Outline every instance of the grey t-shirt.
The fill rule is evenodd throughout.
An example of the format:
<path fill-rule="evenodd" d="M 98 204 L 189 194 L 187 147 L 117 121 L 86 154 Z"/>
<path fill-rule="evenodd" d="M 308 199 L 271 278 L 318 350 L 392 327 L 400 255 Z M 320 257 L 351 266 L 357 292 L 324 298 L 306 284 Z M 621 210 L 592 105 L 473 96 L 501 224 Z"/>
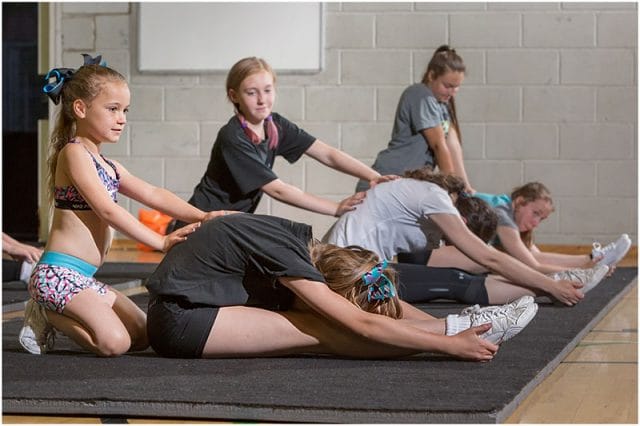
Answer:
<path fill-rule="evenodd" d="M 516 224 L 512 204 L 511 202 L 494 206 L 494 209 L 498 217 L 498 221 L 497 226 L 504 226 L 513 228 L 518 229 L 518 225 Z"/>
<path fill-rule="evenodd" d="M 379 184 L 368 191 L 365 199 L 356 209 L 341 216 L 324 237 L 323 241 L 340 246 L 357 245 L 376 252 L 381 258 L 391 259 L 400 252 L 407 253 L 418 253 L 438 246 L 443 234 L 428 216 L 440 213 L 460 216 L 448 193 L 437 185 L 429 182 L 406 178 Z"/>
<path fill-rule="evenodd" d="M 442 125 L 446 137 L 449 131 L 450 119 L 447 105 L 438 101 L 429 87 L 422 83 L 417 83 L 410 86 L 402 93 L 397 108 L 390 142 L 387 148 L 378 154 L 372 168 L 383 175 L 388 174 L 402 175 L 405 171 L 419 168 L 428 164 L 434 165 L 434 155 L 420 131 Z M 360 181 L 357 190 L 367 190 L 368 182 Z"/>

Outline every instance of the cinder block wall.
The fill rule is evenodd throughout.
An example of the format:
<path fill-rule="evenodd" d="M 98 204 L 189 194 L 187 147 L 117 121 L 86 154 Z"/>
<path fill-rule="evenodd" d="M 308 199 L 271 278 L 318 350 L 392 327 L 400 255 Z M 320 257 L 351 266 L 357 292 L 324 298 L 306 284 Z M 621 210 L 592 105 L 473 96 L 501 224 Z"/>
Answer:
<path fill-rule="evenodd" d="M 474 188 L 487 192 L 509 192 L 513 187 L 532 180 L 542 180 L 553 192 L 557 211 L 539 228 L 537 242 L 556 244 L 589 244 L 593 239 L 610 240 L 627 231 L 637 242 L 637 4 L 608 3 L 325 3 L 325 69 L 314 75 L 279 75 L 276 109 L 319 138 L 371 165 L 376 153 L 387 145 L 398 97 L 406 86 L 420 80 L 432 51 L 445 42 L 456 48 L 467 63 L 468 73 L 457 98 L 467 168 Z M 233 113 L 224 93 L 224 74 L 184 74 L 144 75 L 136 70 L 135 48 L 137 5 L 133 3 L 54 3 L 53 28 L 55 66 L 78 66 L 81 52 L 101 52 L 111 66 L 123 72 L 131 82 L 132 102 L 128 130 L 117 145 L 105 147 L 105 153 L 122 162 L 131 172 L 159 186 L 164 186 L 186 199 L 204 172 L 216 133 Z M 351 193 L 357 179 L 339 174 L 305 158 L 297 163 L 276 162 L 276 172 L 281 178 L 312 193 L 339 200 Z M 335 220 L 264 198 L 258 211 L 311 223 L 320 237 Z M 135 215 L 140 205 L 123 201 Z"/>

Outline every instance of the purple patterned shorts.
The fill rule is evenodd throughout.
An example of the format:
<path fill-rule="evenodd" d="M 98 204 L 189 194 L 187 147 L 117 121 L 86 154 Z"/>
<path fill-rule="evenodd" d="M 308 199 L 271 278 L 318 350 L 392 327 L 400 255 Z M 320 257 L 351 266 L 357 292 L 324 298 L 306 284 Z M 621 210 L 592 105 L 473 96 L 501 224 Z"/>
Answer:
<path fill-rule="evenodd" d="M 34 269 L 30 278 L 28 289 L 31 296 L 37 303 L 48 309 L 62 314 L 67 303 L 77 294 L 83 290 L 88 288 L 92 288 L 100 295 L 106 295 L 109 288 L 107 285 L 98 281 L 93 277 L 86 276 L 73 269 L 61 266 L 38 263 Z"/>

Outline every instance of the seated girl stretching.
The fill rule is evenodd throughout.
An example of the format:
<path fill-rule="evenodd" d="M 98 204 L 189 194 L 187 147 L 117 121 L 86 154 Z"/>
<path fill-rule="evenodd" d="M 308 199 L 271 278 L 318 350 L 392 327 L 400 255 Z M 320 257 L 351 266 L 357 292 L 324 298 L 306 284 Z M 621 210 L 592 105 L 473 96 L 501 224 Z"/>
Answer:
<path fill-rule="evenodd" d="M 505 306 L 485 308 L 471 307 L 459 314 L 437 319 L 400 300 L 395 291 L 395 272 L 373 252 L 356 247 L 344 248 L 313 242 L 310 226 L 278 217 L 248 214 L 236 214 L 207 221 L 183 243 L 172 248 L 146 283 L 150 296 L 147 327 L 151 346 L 160 356 L 191 358 L 278 356 L 303 353 L 336 355 L 360 358 L 391 358 L 426 352 L 439 352 L 465 359 L 484 361 L 492 359 L 498 349 L 497 345 L 518 333 L 536 315 L 537 306 L 531 297 L 525 297 Z"/>
<path fill-rule="evenodd" d="M 567 305 L 573 305 L 584 297 L 580 289 L 582 284 L 566 280 L 554 280 L 534 270 L 515 259 L 489 246 L 470 231 L 461 218 L 455 204 L 463 203 L 464 182 L 457 177 L 435 173 L 427 167 L 405 173 L 405 178 L 380 184 L 368 191 L 367 196 L 357 210 L 341 216 L 324 238 L 325 242 L 341 246 L 358 245 L 369 249 L 386 258 L 391 258 L 401 253 L 421 255 L 438 247 L 443 236 L 464 254 L 489 270 L 503 276 L 472 275 L 448 265 L 444 268 L 430 268 L 425 265 L 427 259 L 420 265 L 397 263 L 404 299 L 413 302 L 443 298 L 459 300 L 465 303 L 494 304 L 509 302 L 523 295 L 549 295 Z"/>
<path fill-rule="evenodd" d="M 510 254 L 531 267 L 543 273 L 555 273 L 564 271 L 571 268 L 592 268 L 597 265 L 605 265 L 613 270 L 618 262 L 625 256 L 631 245 L 631 241 L 627 234 L 623 234 L 615 241 L 603 247 L 597 242 L 593 244 L 593 249 L 590 254 L 576 255 L 546 252 L 542 252 L 533 242 L 533 232 L 554 210 L 553 201 L 549 189 L 543 184 L 539 182 L 530 182 L 514 189 L 510 195 L 504 194 L 496 195 L 481 193 L 473 195 L 484 200 L 493 207 L 498 215 L 497 237 L 494 242 L 496 247 Z M 580 269 L 572 272 L 576 274 L 581 274 Z M 442 255 L 451 256 L 451 252 Z"/>
<path fill-rule="evenodd" d="M 555 279 L 570 279 L 584 284 L 582 291 L 585 293 L 593 288 L 607 275 L 612 273 L 617 263 L 625 256 L 631 245 L 631 241 L 627 234 L 623 234 L 615 241 L 602 248 L 599 243 L 594 243 L 591 254 L 578 255 L 546 252 L 541 251 L 533 242 L 533 230 L 554 211 L 553 202 L 549 191 L 546 186 L 538 182 L 530 182 L 514 190 L 511 195 L 503 194 L 497 195 L 477 193 L 473 196 L 488 202 L 493 207 L 498 217 L 497 234 L 492 243 L 497 248 L 507 253 L 534 269 Z M 486 273 L 487 269 L 460 252 L 456 247 L 446 246 L 432 252 L 427 265 L 435 267 L 457 267 L 473 273 Z"/>
<path fill-rule="evenodd" d="M 214 212 L 206 214 L 165 189 L 155 187 L 133 175 L 119 163 L 109 160 L 100 154 L 102 145 L 117 143 L 123 131 L 130 102 L 130 92 L 124 77 L 116 71 L 100 64 L 100 56 L 94 60 L 85 54 L 85 64 L 78 69 L 54 68 L 48 74 L 44 92 L 57 104 L 62 103 L 51 140 L 51 154 L 49 160 L 49 188 L 55 207 L 50 231 L 44 253 L 32 273 L 28 286 L 31 297 L 26 306 L 24 325 L 19 335 L 20 344 L 31 354 L 41 354 L 53 349 L 56 328 L 84 348 L 100 356 L 115 356 L 131 350 L 142 350 L 148 347 L 146 332 L 146 315 L 132 301 L 119 292 L 96 280 L 93 276 L 105 259 L 113 237 L 112 227 L 133 239 L 158 250 L 165 250 L 182 241 L 203 221 L 222 213 Z M 182 229 L 165 236 L 150 230 L 116 202 L 118 192 L 166 214 L 181 218 L 191 224 Z"/>

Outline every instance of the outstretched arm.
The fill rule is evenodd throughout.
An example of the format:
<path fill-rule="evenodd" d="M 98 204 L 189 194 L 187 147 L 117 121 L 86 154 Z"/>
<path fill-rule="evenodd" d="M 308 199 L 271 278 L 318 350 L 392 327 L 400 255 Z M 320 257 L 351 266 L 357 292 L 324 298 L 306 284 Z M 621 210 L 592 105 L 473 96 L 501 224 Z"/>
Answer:
<path fill-rule="evenodd" d="M 506 226 L 498 226 L 497 230 L 497 234 L 503 247 L 506 252 L 528 266 L 544 274 L 558 272 L 559 272 L 568 268 L 556 265 L 544 263 L 538 259 L 524 243 L 517 229 Z"/>
<path fill-rule="evenodd" d="M 470 231 L 459 216 L 451 214 L 432 214 L 430 217 L 454 245 L 463 253 L 474 261 L 484 266 L 488 269 L 505 277 L 517 284 L 533 289 L 537 289 L 552 295 L 557 299 L 570 306 L 575 304 L 585 296 L 579 290 L 582 284 L 565 281 L 556 281 L 527 266 L 511 256 L 501 252 L 487 245 Z"/>
<path fill-rule="evenodd" d="M 184 231 L 180 232 L 183 228 L 167 236 L 161 235 L 153 231 L 141 223 L 125 209 L 112 200 L 96 173 L 92 160 L 88 157 L 84 148 L 78 144 L 68 144 L 61 153 L 58 160 L 63 170 L 67 170 L 68 177 L 71 182 L 78 190 L 93 212 L 101 219 L 117 230 L 133 239 L 157 250 L 167 251 L 173 245 L 186 239 L 186 235 L 194 231 L 198 224 L 187 225 Z M 123 168 L 119 168 L 121 175 L 121 184 L 124 188 L 123 193 L 129 193 L 130 186 L 133 181 L 126 178 L 132 176 Z"/>
<path fill-rule="evenodd" d="M 324 317 L 340 325 L 361 337 L 384 344 L 414 352 L 437 352 L 449 354 L 463 358 L 477 360 L 491 360 L 498 347 L 478 337 L 479 330 L 472 329 L 454 336 L 446 336 L 428 332 L 422 329 L 408 324 L 402 320 L 396 320 L 382 315 L 374 314 L 363 311 L 327 287 L 326 284 L 295 277 L 281 277 L 280 281 L 289 288 L 312 309 Z"/>
<path fill-rule="evenodd" d="M 464 163 L 464 159 L 462 147 L 458 135 L 454 126 L 451 126 L 447 136 L 446 141 L 451 157 L 452 161 L 453 173 L 463 179 L 465 186 L 465 190 L 473 195 L 476 191 L 471 185 L 469 181 Z"/>
<path fill-rule="evenodd" d="M 346 212 L 355 209 L 357 205 L 361 203 L 364 197 L 364 193 L 357 193 L 344 199 L 343 201 L 337 202 L 323 198 L 307 193 L 296 187 L 286 183 L 279 179 L 276 179 L 263 186 L 262 190 L 267 194 L 273 198 L 284 203 L 318 213 L 333 216 L 340 216 Z"/>
<path fill-rule="evenodd" d="M 317 139 L 307 150 L 305 153 L 316 160 L 327 166 L 344 173 L 365 180 L 369 181 L 371 188 L 377 184 L 394 179 L 398 177 L 393 175 L 382 176 L 377 172 L 368 166 L 344 152 L 333 147 Z"/>
<path fill-rule="evenodd" d="M 155 186 L 133 175 L 125 168 L 120 164 L 116 164 L 120 173 L 120 192 L 124 195 L 154 209 L 185 222 L 190 223 L 202 221 L 225 214 L 221 211 L 211 212 L 207 213 L 188 203 L 170 191 L 164 188 Z"/>

